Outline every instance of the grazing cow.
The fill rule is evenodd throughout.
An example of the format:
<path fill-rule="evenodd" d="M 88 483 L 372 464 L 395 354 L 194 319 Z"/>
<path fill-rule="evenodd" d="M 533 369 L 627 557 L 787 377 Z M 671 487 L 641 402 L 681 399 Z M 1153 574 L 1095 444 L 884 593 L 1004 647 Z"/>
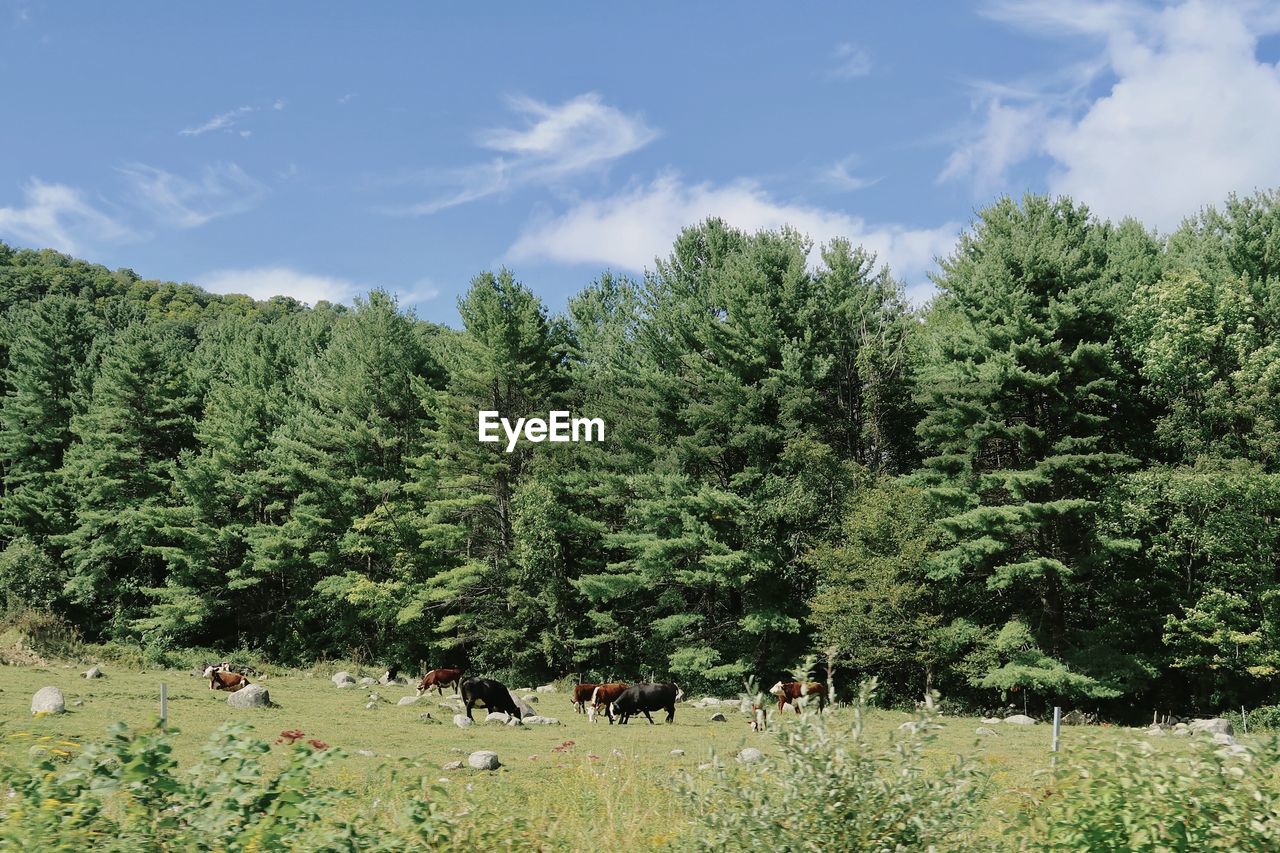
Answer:
<path fill-rule="evenodd" d="M 781 714 L 788 702 L 792 704 L 797 714 L 801 711 L 800 706 L 801 700 L 812 696 L 817 698 L 819 713 L 823 710 L 827 701 L 827 691 L 826 686 L 819 682 L 783 682 L 779 681 L 769 692 L 778 698 L 778 709 Z"/>
<path fill-rule="evenodd" d="M 767 730 L 767 711 L 764 705 L 760 703 L 753 703 L 751 707 L 751 719 L 750 726 L 752 731 L 757 732 L 763 732 Z"/>
<path fill-rule="evenodd" d="M 496 680 L 483 678 L 469 678 L 461 683 L 460 693 L 464 702 L 467 718 L 472 719 L 472 708 L 476 705 L 482 706 L 489 712 L 505 712 L 516 718 L 523 718 L 521 710 L 506 687 Z"/>
<path fill-rule="evenodd" d="M 249 680 L 243 675 L 209 666 L 205 673 L 210 679 L 210 690 L 226 690 L 230 692 L 235 692 L 250 684 Z"/>
<path fill-rule="evenodd" d="M 641 683 L 628 688 L 613 702 L 613 709 L 619 716 L 619 725 L 625 725 L 631 716 L 642 712 L 651 724 L 655 723 L 650 715 L 651 711 L 663 710 L 667 712 L 666 723 L 673 724 L 675 713 L 675 704 L 684 696 L 676 684 L 663 684 Z"/>
<path fill-rule="evenodd" d="M 458 692 L 464 670 L 460 668 L 442 668 L 429 671 L 422 679 L 417 688 L 417 696 L 429 690 L 431 686 L 437 687 L 439 695 L 443 696 L 443 686 L 452 686 Z"/>
<path fill-rule="evenodd" d="M 612 703 L 628 689 L 628 685 L 624 683 L 608 683 L 595 686 L 588 701 L 587 710 L 589 721 L 594 723 L 602 707 L 611 725 L 613 722 Z"/>
<path fill-rule="evenodd" d="M 579 683 L 574 686 L 571 699 L 571 702 L 577 713 L 581 714 L 586 713 L 586 706 L 598 684 L 589 683 Z"/>

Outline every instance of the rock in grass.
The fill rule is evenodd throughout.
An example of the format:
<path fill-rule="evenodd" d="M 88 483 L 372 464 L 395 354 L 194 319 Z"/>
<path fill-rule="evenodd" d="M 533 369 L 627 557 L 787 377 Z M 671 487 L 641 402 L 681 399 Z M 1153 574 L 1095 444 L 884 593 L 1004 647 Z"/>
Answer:
<path fill-rule="evenodd" d="M 558 687 L 554 684 L 540 685 L 536 689 L 536 693 L 554 693 L 558 692 Z"/>
<path fill-rule="evenodd" d="M 361 677 L 358 682 L 359 686 L 370 686 L 378 684 L 378 680 L 371 677 Z"/>
<path fill-rule="evenodd" d="M 1026 715 L 1020 714 L 1007 717 L 1002 721 L 1006 724 L 1021 725 L 1034 725 L 1038 724 L 1038 721 Z"/>
<path fill-rule="evenodd" d="M 473 720 L 462 714 L 455 714 L 453 720 L 455 725 L 460 728 L 466 728 L 473 725 Z"/>
<path fill-rule="evenodd" d="M 1194 720 L 1189 724 L 1189 728 L 1192 733 L 1201 733 L 1234 735 L 1232 724 L 1229 720 L 1222 718 L 1210 718 L 1208 719 L 1198 719 Z"/>
<path fill-rule="evenodd" d="M 536 710 L 528 703 L 519 698 L 514 691 L 508 691 L 512 701 L 520 711 L 522 717 L 536 715 Z"/>
<path fill-rule="evenodd" d="M 726 716 L 722 713 L 718 712 L 710 716 L 709 720 L 713 722 L 727 722 Z"/>
<path fill-rule="evenodd" d="M 268 690 L 260 685 L 250 684 L 227 696 L 227 704 L 232 707 L 239 708 L 264 707 L 270 705 L 270 698 Z"/>
<path fill-rule="evenodd" d="M 442 765 L 442 770 L 449 771 L 459 770 L 462 766 L 462 761 L 458 760 L 453 760 Z"/>
<path fill-rule="evenodd" d="M 753 747 L 748 747 L 739 752 L 737 757 L 740 762 L 744 763 L 754 763 L 762 760 L 764 756 L 760 750 Z"/>
<path fill-rule="evenodd" d="M 683 756 L 685 755 L 685 750 L 676 748 L 678 749 L 672 749 L 669 754 L 676 757 Z"/>
<path fill-rule="evenodd" d="M 976 729 L 975 733 L 979 735 L 988 736 L 998 736 L 998 732 L 988 727 L 981 726 Z"/>
<path fill-rule="evenodd" d="M 94 679 L 104 677 L 101 668 L 95 665 L 81 674 L 85 679 Z"/>
<path fill-rule="evenodd" d="M 345 684 L 356 684 L 356 679 L 349 672 L 341 671 L 331 677 L 331 681 L 337 686 L 341 687 Z"/>
<path fill-rule="evenodd" d="M 62 692 L 57 686 L 45 686 L 35 693 L 31 702 L 31 714 L 60 714 L 65 712 L 65 700 Z"/>
<path fill-rule="evenodd" d="M 400 699 L 396 704 L 400 706 L 405 706 L 415 704 L 419 698 L 416 696 L 405 696 Z"/>
<path fill-rule="evenodd" d="M 504 712 L 491 712 L 486 715 L 485 722 L 488 723 L 506 724 L 512 719 L 511 715 Z"/>
<path fill-rule="evenodd" d="M 357 684 L 353 681 L 349 682 L 345 682 L 337 684 L 337 689 L 357 689 Z"/>
<path fill-rule="evenodd" d="M 471 753 L 468 758 L 468 763 L 470 767 L 480 770 L 497 770 L 501 765 L 497 753 L 492 751 L 483 750 Z"/>

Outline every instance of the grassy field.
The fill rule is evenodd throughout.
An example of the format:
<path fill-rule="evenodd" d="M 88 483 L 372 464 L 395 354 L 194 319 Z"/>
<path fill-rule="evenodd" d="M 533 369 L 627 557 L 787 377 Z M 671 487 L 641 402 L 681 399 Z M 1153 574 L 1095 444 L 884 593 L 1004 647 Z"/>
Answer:
<path fill-rule="evenodd" d="M 710 761 L 713 752 L 726 759 L 749 745 L 768 753 L 776 748 L 773 737 L 749 731 L 746 715 L 724 707 L 728 722 L 711 722 L 714 709 L 695 709 L 687 702 L 677 707 L 675 725 L 650 725 L 641 717 L 623 728 L 574 714 L 565 691 L 537 695 L 538 712 L 559 718 L 561 725 L 513 727 L 484 724 L 479 710 L 476 725 L 460 730 L 434 692 L 405 707 L 395 703 L 415 690 L 399 685 L 339 690 L 328 679 L 340 666 L 300 672 L 271 673 L 259 681 L 269 689 L 276 708 L 239 710 L 227 706 L 225 693 L 209 691 L 205 681 L 180 671 L 127 672 L 107 666 L 105 678 L 86 682 L 75 665 L 6 667 L 0 695 L 0 759 L 22 763 L 33 746 L 55 743 L 78 744 L 104 739 L 107 726 L 119 720 L 134 728 L 152 727 L 158 719 L 159 685 L 167 682 L 175 758 L 191 763 L 209 736 L 228 720 L 243 720 L 261 739 L 274 740 L 281 731 L 295 729 L 343 751 L 347 756 L 327 771 L 335 781 L 362 794 L 350 808 L 370 808 L 404 796 L 406 775 L 440 787 L 436 795 L 460 807 L 486 811 L 491 819 L 518 816 L 523 836 L 544 839 L 548 847 L 572 849 L 590 845 L 603 829 L 620 842 L 615 849 L 647 849 L 678 839 L 687 807 L 672 783 L 679 778 L 698 778 L 698 765 Z M 1044 784 L 1038 773 L 1050 764 L 1049 726 L 994 726 L 999 735 L 976 735 L 980 720 L 942 717 L 940 735 L 927 747 L 928 766 L 941 773 L 959 756 L 970 756 L 987 774 L 992 834 L 1000 833 L 1000 812 L 1016 808 Z M 68 704 L 67 714 L 33 719 L 29 709 L 32 694 L 46 684 L 62 688 Z M 1064 728 L 1063 749 L 1141 734 L 1126 730 Z M 868 716 L 872 736 L 889 739 L 910 716 L 902 712 L 874 711 Z M 480 749 L 496 750 L 504 766 L 499 772 L 477 772 L 464 767 L 467 754 Z M 1160 750 L 1177 750 L 1184 739 L 1162 738 Z M 770 715 L 771 726 L 792 724 L 790 715 Z M 366 709 L 371 689 L 382 695 L 376 708 Z M 443 764 L 462 759 L 464 769 L 444 771 Z M 849 710 L 835 710 L 836 722 L 852 718 Z M 419 719 L 425 713 L 438 723 Z"/>

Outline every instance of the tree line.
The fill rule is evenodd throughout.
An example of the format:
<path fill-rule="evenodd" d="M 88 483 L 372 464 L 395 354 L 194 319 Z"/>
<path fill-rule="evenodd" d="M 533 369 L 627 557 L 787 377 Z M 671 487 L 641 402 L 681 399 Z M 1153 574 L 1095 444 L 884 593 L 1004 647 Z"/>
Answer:
<path fill-rule="evenodd" d="M 380 290 L 348 306 L 213 295 L 191 285 L 151 281 L 53 253 L 0 246 L 0 588 L 8 607 L 56 611 L 95 640 L 141 646 L 155 659 L 184 648 L 251 649 L 281 663 L 356 653 L 382 661 L 453 663 L 519 680 L 569 674 L 670 676 L 689 689 L 728 689 L 817 652 L 853 678 L 873 674 L 902 702 L 931 689 L 975 708 L 1013 699 L 1086 705 L 1117 715 L 1158 704 L 1205 709 L 1275 701 L 1280 605 L 1276 520 L 1280 489 L 1280 193 L 1263 192 L 1200 211 L 1169 236 L 1100 220 L 1069 198 L 1003 198 L 979 213 L 936 273 L 937 297 L 913 309 L 898 281 L 865 250 L 840 239 L 819 247 L 792 230 L 746 234 L 713 219 L 687 229 L 642 280 L 604 273 L 554 314 L 508 270 L 478 275 L 458 302 L 461 330 L 420 321 Z M 606 421 L 604 443 L 479 443 L 476 412 L 493 409 L 512 420 L 558 409 Z"/>

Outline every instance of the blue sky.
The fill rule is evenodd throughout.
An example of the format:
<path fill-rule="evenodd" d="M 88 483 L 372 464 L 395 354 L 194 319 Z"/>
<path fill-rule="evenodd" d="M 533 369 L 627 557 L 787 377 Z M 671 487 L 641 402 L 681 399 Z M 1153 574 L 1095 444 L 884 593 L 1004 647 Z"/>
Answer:
<path fill-rule="evenodd" d="M 682 227 L 714 213 L 747 230 L 791 223 L 819 241 L 842 235 L 875 249 L 919 300 L 928 297 L 934 256 L 947 253 L 975 210 L 1001 193 L 1068 192 L 1108 218 L 1133 215 L 1163 230 L 1228 193 L 1280 185 L 1280 11 L 1275 3 L 1002 0 L 975 4 L 656 3 L 603 11 L 600 3 L 495 3 L 475 12 L 422 3 L 62 3 L 0 0 L 0 239 L 16 245 L 54 248 L 151 278 L 191 281 L 215 291 L 345 300 L 374 286 L 388 288 L 425 319 L 457 323 L 456 298 L 478 271 L 507 265 L 554 309 L 606 268 L 639 276 Z"/>

